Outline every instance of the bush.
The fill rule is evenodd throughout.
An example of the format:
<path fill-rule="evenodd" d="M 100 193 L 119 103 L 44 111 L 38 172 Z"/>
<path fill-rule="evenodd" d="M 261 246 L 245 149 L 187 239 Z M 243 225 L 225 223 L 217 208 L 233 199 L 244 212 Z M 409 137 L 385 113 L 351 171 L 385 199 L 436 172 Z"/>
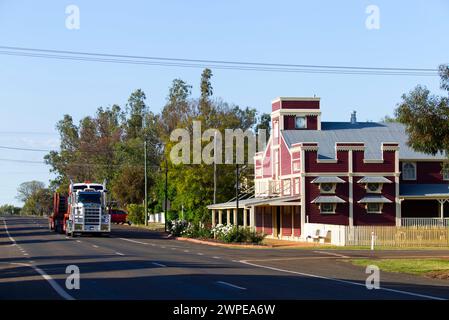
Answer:
<path fill-rule="evenodd" d="M 143 224 L 145 223 L 144 210 L 144 206 L 142 205 L 135 204 L 131 204 L 127 206 L 128 217 L 127 215 L 128 220 L 132 222 L 134 224 Z"/>
<path fill-rule="evenodd" d="M 216 234 L 217 239 L 227 243 L 245 243 L 260 244 L 266 236 L 264 234 L 253 231 L 249 228 L 247 228 L 231 225 L 227 225 L 217 224 L 211 231 Z"/>
<path fill-rule="evenodd" d="M 182 236 L 189 237 L 187 238 L 192 238 L 207 239 L 212 237 L 212 233 L 210 229 L 205 228 L 202 224 L 198 223 L 192 223 L 194 224 L 189 224 L 187 228 L 182 232 Z"/>
<path fill-rule="evenodd" d="M 170 234 L 177 237 L 182 235 L 185 231 L 187 229 L 188 225 L 187 221 L 183 220 L 172 220 L 170 221 L 169 222 L 169 226 Z"/>

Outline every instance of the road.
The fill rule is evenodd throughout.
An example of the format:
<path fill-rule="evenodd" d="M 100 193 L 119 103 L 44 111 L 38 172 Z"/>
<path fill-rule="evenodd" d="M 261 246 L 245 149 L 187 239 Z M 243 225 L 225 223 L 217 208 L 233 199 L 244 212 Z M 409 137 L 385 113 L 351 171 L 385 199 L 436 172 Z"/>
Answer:
<path fill-rule="evenodd" d="M 345 262 L 349 257 L 396 256 L 449 256 L 449 250 L 423 251 L 379 251 L 372 253 L 368 251 L 297 249 L 249 249 L 216 247 L 169 239 L 163 234 L 129 226 L 114 226 L 111 238 L 82 236 L 71 238 L 48 231 L 47 222 L 45 218 L 0 216 L 0 299 L 64 299 L 68 300 L 115 299 L 188 300 L 197 299 L 261 299 L 266 300 L 289 299 L 449 299 L 449 281 L 432 279 L 415 276 L 382 272 L 380 280 L 381 289 L 368 290 L 365 285 L 367 275 L 364 269 Z M 80 288 L 69 290 L 66 286 L 66 267 L 76 265 L 80 271 Z"/>

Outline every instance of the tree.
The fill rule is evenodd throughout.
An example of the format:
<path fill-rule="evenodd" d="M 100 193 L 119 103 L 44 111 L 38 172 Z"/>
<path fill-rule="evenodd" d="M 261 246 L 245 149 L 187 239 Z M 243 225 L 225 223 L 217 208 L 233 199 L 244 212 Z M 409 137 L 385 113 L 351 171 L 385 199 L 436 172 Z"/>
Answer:
<path fill-rule="evenodd" d="M 431 94 L 429 90 L 425 87 L 418 85 L 414 90 L 402 96 L 402 101 L 397 108 L 395 112 L 398 121 L 406 125 L 406 130 L 409 136 L 408 144 L 415 150 L 433 155 L 442 152 L 449 154 L 449 101 L 448 97 Z M 449 92 L 449 67 L 442 64 L 439 68 L 441 80 L 441 89 Z"/>
<path fill-rule="evenodd" d="M 19 201 L 24 202 L 25 202 L 39 190 L 45 188 L 45 184 L 42 182 L 32 180 L 34 181 L 25 182 L 20 184 L 17 190 L 18 193 L 16 197 Z"/>
<path fill-rule="evenodd" d="M 0 207 L 0 215 L 10 214 L 15 215 L 16 215 L 20 214 L 21 210 L 22 209 L 13 205 L 10 205 L 6 204 L 1 206 Z"/>

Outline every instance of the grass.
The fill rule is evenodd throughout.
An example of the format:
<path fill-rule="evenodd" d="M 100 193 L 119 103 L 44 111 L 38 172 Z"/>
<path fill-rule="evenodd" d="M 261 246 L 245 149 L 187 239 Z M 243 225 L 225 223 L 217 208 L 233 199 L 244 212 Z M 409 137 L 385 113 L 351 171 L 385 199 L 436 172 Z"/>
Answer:
<path fill-rule="evenodd" d="M 356 259 L 350 260 L 352 264 L 365 267 L 369 265 L 373 265 L 378 266 L 380 270 L 388 272 L 404 273 L 408 274 L 428 276 L 434 278 L 449 279 L 449 260 L 432 258 L 433 259 Z"/>
<path fill-rule="evenodd" d="M 161 232 L 165 231 L 165 224 L 163 223 L 148 223 L 148 226 L 146 226 L 143 224 L 131 224 L 131 227 L 135 227 L 142 228 L 153 231 L 157 231 Z"/>

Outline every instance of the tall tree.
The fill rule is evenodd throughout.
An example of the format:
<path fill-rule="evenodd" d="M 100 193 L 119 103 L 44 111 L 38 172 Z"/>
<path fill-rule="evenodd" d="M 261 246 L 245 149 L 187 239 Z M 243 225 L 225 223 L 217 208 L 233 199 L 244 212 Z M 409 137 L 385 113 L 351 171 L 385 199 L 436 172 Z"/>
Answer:
<path fill-rule="evenodd" d="M 430 154 L 435 154 L 439 152 L 444 152 L 449 155 L 449 100 L 447 96 L 440 96 L 433 94 L 425 87 L 418 85 L 414 90 L 402 96 L 402 101 L 397 108 L 395 112 L 397 118 L 400 122 L 405 124 L 409 139 L 408 143 L 413 149 Z M 441 82 L 440 88 L 449 93 L 449 68 L 446 64 L 439 67 Z"/>

